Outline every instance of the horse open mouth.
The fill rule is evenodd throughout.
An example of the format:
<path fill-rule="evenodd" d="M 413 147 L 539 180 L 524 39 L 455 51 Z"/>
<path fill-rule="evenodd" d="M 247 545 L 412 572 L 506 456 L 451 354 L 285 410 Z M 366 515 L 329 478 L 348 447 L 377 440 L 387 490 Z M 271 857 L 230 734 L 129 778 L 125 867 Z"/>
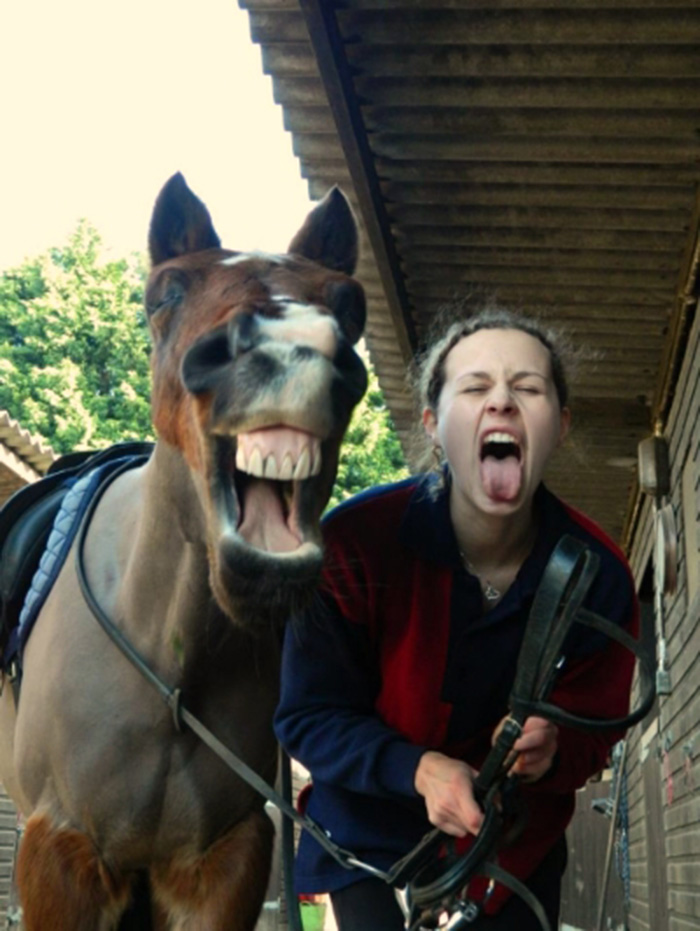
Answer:
<path fill-rule="evenodd" d="M 228 529 L 253 549 L 272 555 L 303 555 L 310 544 L 305 537 L 305 522 L 301 502 L 303 484 L 321 472 L 321 440 L 306 431 L 284 426 L 275 426 L 237 434 L 235 448 L 229 439 L 217 438 L 217 484 L 223 493 L 219 498 L 219 518 Z"/>

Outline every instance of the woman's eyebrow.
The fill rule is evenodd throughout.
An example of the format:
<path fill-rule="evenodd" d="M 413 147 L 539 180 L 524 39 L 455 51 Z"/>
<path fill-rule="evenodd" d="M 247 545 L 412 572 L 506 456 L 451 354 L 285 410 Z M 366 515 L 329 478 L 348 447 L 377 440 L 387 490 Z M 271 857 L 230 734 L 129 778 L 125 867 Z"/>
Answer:
<path fill-rule="evenodd" d="M 548 376 L 543 374 L 540 372 L 523 370 L 515 373 L 511 378 L 511 380 L 516 380 L 525 377 L 537 377 L 543 379 L 544 381 L 548 381 Z"/>
<path fill-rule="evenodd" d="M 484 379 L 489 379 L 493 377 L 491 373 L 484 371 L 476 370 L 474 371 L 468 371 L 460 373 L 456 378 L 458 382 L 469 378 Z M 509 377 L 509 381 L 514 381 L 526 377 L 538 377 L 545 381 L 549 381 L 548 376 L 539 372 L 527 370 L 523 370 L 515 373 Z"/>
<path fill-rule="evenodd" d="M 479 378 L 486 379 L 492 377 L 489 373 L 485 371 L 472 371 L 471 370 L 464 372 L 460 373 L 456 378 L 457 382 L 466 378 Z"/>

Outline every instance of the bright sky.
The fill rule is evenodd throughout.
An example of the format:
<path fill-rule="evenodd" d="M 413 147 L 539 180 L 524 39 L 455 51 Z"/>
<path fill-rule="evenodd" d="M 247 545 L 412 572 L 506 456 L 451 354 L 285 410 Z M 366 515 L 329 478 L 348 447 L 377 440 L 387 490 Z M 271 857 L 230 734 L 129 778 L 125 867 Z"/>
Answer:
<path fill-rule="evenodd" d="M 191 189 L 207 204 L 224 246 L 236 249 L 284 250 L 309 209 L 307 189 L 292 153 L 291 136 L 283 131 L 281 108 L 273 104 L 271 79 L 263 75 L 259 48 L 250 41 L 248 15 L 231 0 L 9 0 L 0 11 L 0 71 L 2 138 L 0 146 L 0 270 L 48 248 L 63 244 L 81 216 L 88 218 L 97 228 L 116 257 L 145 248 L 150 212 L 161 185 L 176 171 L 182 171 Z"/>

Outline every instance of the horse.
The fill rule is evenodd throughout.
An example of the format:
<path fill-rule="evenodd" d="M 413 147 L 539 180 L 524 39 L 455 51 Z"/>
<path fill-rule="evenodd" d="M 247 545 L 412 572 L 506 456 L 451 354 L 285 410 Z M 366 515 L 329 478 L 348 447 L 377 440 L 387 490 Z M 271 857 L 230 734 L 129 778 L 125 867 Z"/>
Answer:
<path fill-rule="evenodd" d="M 135 467 L 121 471 L 103 491 L 84 531 L 84 574 L 95 602 L 159 678 L 180 692 L 189 710 L 245 763 L 269 782 L 275 779 L 277 752 L 271 722 L 277 698 L 281 634 L 285 619 L 313 598 L 323 559 L 320 518 L 332 491 L 341 441 L 353 409 L 366 387 L 366 371 L 354 347 L 365 325 L 365 302 L 361 285 L 352 276 L 357 262 L 358 230 L 346 198 L 336 187 L 311 211 L 284 255 L 224 250 L 206 208 L 178 173 L 166 183 L 155 202 L 148 237 L 151 267 L 144 294 L 152 341 L 152 417 L 156 438 L 151 455 Z M 181 727 L 163 699 L 106 635 L 86 603 L 77 577 L 74 542 L 24 647 L 19 698 L 3 687 L 0 703 L 0 779 L 27 820 L 15 871 L 26 931 L 101 931 L 118 927 L 145 877 L 148 884 L 152 927 L 174 931 L 252 931 L 261 909 L 270 867 L 273 831 L 262 797 L 231 771 L 190 730 Z"/>

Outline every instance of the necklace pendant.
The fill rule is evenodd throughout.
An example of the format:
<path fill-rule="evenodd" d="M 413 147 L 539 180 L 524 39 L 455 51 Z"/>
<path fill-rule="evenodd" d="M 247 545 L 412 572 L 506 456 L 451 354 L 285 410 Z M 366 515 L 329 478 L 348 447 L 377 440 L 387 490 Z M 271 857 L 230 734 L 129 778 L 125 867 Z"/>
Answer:
<path fill-rule="evenodd" d="M 494 587 L 488 579 L 482 579 L 476 571 L 472 563 L 468 561 L 464 553 L 460 550 L 460 554 L 463 564 L 468 571 L 477 578 L 481 587 L 484 598 L 489 602 L 494 602 L 500 599 L 501 595 L 500 591 Z"/>

